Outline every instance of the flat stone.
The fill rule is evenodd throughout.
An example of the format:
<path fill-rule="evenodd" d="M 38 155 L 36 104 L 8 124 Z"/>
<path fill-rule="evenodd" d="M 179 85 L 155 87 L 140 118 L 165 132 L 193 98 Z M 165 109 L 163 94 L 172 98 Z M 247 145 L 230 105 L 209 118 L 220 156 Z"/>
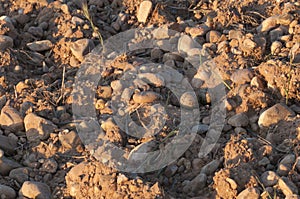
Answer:
<path fill-rule="evenodd" d="M 275 172 L 271 171 L 268 171 L 264 172 L 261 176 L 261 180 L 262 182 L 265 187 L 271 187 L 275 185 L 276 184 L 277 184 L 279 177 Z"/>
<path fill-rule="evenodd" d="M 82 62 L 84 58 L 84 56 L 93 50 L 95 46 L 93 41 L 90 39 L 79 39 L 71 44 L 70 47 L 71 50 L 73 55 L 80 61 Z"/>
<path fill-rule="evenodd" d="M 147 0 L 146 0 L 142 2 L 141 3 L 138 10 L 137 14 L 137 18 L 139 22 L 144 23 L 146 22 L 149 15 L 151 11 L 152 7 L 152 2 Z"/>
<path fill-rule="evenodd" d="M 51 192 L 49 186 L 44 183 L 32 181 L 25 181 L 22 186 L 19 192 L 20 195 L 32 199 L 51 199 Z"/>
<path fill-rule="evenodd" d="M 239 196 L 238 194 L 237 199 L 247 199 L 245 198 L 254 199 L 259 199 L 260 197 L 260 193 L 258 189 L 250 187 L 251 188 L 248 188 L 239 193 Z"/>
<path fill-rule="evenodd" d="M 275 105 L 264 111 L 260 116 L 258 121 L 258 125 L 262 128 L 263 127 L 267 127 L 271 125 L 277 124 L 280 121 L 285 119 L 290 116 L 293 116 L 295 113 L 289 108 L 286 105 L 279 103 Z"/>
<path fill-rule="evenodd" d="M 33 113 L 29 113 L 29 114 L 25 116 L 24 121 L 26 132 L 27 139 L 30 141 L 44 140 L 48 138 L 51 132 L 52 134 L 54 130 L 57 129 L 57 126 L 55 125 L 50 121 L 38 116 L 37 115 Z"/>
<path fill-rule="evenodd" d="M 0 196 L 1 198 L 10 199 L 15 199 L 16 197 L 16 193 L 13 188 L 9 187 L 10 186 L 2 185 L 0 183 Z"/>
<path fill-rule="evenodd" d="M 237 114 L 233 116 L 228 119 L 228 124 L 232 125 L 230 126 L 239 127 L 244 127 L 248 125 L 249 123 L 249 119 L 245 113 L 240 113 L 238 114 Z"/>
<path fill-rule="evenodd" d="M 8 130 L 12 132 L 16 132 L 24 130 L 23 119 L 21 115 L 18 111 L 13 108 L 9 106 L 4 106 L 1 111 L 0 120 L 0 125 L 3 129 Z"/>
<path fill-rule="evenodd" d="M 39 52 L 44 51 L 50 50 L 51 49 L 53 45 L 51 41 L 49 40 L 40 40 L 42 41 L 37 41 L 29 43 L 27 43 L 27 46 L 30 50 Z"/>
<path fill-rule="evenodd" d="M 247 69 L 241 69 L 237 70 L 232 74 L 230 78 L 232 82 L 234 82 L 236 84 L 243 84 L 251 82 L 251 80 L 253 77 L 253 72 L 251 70 Z"/>
<path fill-rule="evenodd" d="M 4 51 L 8 48 L 12 48 L 13 46 L 13 39 L 11 37 L 4 35 L 0 35 L 0 51 Z"/>

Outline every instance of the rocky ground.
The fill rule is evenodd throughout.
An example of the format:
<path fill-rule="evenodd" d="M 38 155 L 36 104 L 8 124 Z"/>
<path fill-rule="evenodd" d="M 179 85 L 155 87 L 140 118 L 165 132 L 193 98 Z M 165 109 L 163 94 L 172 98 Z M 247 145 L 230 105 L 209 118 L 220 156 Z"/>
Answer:
<path fill-rule="evenodd" d="M 300 3 L 296 0 L 247 0 L 243 1 L 193 0 L 144 1 L 140 0 L 87 0 L 87 8 L 97 30 L 93 29 L 80 0 L 14 0 L 0 0 L 0 198 L 41 198 L 224 198 L 266 198 L 300 198 Z M 200 125 L 193 127 L 197 132 L 191 146 L 171 164 L 158 170 L 145 173 L 122 172 L 99 162 L 79 137 L 72 107 L 74 101 L 72 93 L 76 74 L 84 63 L 93 63 L 96 58 L 87 53 L 100 49 L 101 43 L 99 32 L 105 41 L 123 31 L 151 26 L 149 34 L 157 41 L 156 45 L 140 51 L 133 51 L 114 58 L 102 73 L 93 98 L 99 124 L 104 131 L 103 138 L 128 151 L 137 150 L 152 143 L 165 146 L 175 137 L 180 121 L 181 107 L 188 109 L 198 108 Z M 210 95 L 206 80 L 211 74 L 202 68 L 194 68 L 185 57 L 201 53 L 212 60 L 220 73 L 219 79 L 226 92 L 225 107 L 227 112 L 221 136 L 209 154 L 201 156 L 200 147 L 208 133 L 209 126 L 215 121 L 211 120 L 214 97 Z M 135 138 L 126 134 L 113 118 L 115 103 L 123 102 L 131 111 L 131 119 L 141 126 L 148 125 L 149 118 L 155 122 L 153 114 L 160 111 L 159 107 L 153 110 L 153 105 L 158 103 L 164 106 L 166 114 L 165 125 L 157 135 L 144 139 Z M 179 85 L 183 82 L 192 85 L 194 92 L 184 92 L 180 100 L 171 92 L 170 85 Z M 157 68 L 147 68 L 144 64 L 151 63 L 168 65 L 178 72 L 179 76 L 166 72 L 155 72 Z M 122 76 L 129 69 L 136 73 L 126 77 L 134 83 L 129 85 Z M 175 51 L 167 51 L 169 42 L 179 48 Z M 200 52 L 192 41 L 196 41 L 203 47 Z M 141 41 L 129 41 L 133 44 Z"/>

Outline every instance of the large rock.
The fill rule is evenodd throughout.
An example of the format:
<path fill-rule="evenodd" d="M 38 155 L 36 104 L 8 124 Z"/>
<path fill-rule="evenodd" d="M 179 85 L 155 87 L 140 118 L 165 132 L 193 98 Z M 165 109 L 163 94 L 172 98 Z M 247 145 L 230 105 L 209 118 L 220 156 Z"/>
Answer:
<path fill-rule="evenodd" d="M 24 118 L 24 122 L 25 126 L 27 139 L 30 141 L 43 140 L 47 139 L 52 132 L 58 127 L 55 125 L 50 121 L 36 115 L 37 114 L 31 113 Z"/>
<path fill-rule="evenodd" d="M 263 127 L 267 127 L 271 125 L 276 124 L 280 121 L 285 119 L 290 116 L 293 116 L 295 113 L 289 108 L 286 105 L 278 103 L 279 104 L 277 104 L 266 110 L 261 114 L 258 121 L 258 125 L 262 128 Z"/>
<path fill-rule="evenodd" d="M 24 182 L 19 192 L 19 195 L 24 196 L 31 199 L 51 199 L 51 192 L 49 186 L 43 183 L 39 182 L 29 181 L 25 181 L 27 182 Z"/>
<path fill-rule="evenodd" d="M 9 106 L 4 106 L 1 111 L 0 120 L 0 125 L 3 129 L 8 130 L 12 132 L 16 132 L 24 130 L 23 119 L 21 115 L 18 111 L 13 108 Z"/>

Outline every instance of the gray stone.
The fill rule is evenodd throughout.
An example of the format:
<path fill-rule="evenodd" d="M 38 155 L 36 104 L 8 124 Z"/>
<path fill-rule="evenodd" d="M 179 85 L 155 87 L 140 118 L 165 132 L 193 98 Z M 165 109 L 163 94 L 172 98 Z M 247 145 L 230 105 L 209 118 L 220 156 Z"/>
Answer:
<path fill-rule="evenodd" d="M 13 46 L 13 39 L 11 37 L 4 35 L 0 35 L 0 51 L 4 51 L 8 48 L 12 48 Z"/>
<path fill-rule="evenodd" d="M 248 125 L 249 123 L 249 119 L 245 113 L 239 113 L 233 116 L 228 119 L 228 124 L 232 125 L 230 126 L 239 127 L 244 127 Z"/>
<path fill-rule="evenodd" d="M 295 164 L 294 163 L 296 159 L 296 156 L 293 154 L 289 154 L 285 156 L 280 162 L 280 164 L 289 165 Z"/>
<path fill-rule="evenodd" d="M 284 35 L 284 32 L 286 32 L 282 26 L 279 27 L 270 31 L 270 34 L 269 32 L 271 42 L 273 42 L 277 40 L 282 36 Z"/>
<path fill-rule="evenodd" d="M 4 152 L 4 153 L 9 155 L 13 154 L 15 150 L 17 147 L 17 141 L 11 138 L 12 137 L 3 136 L 5 135 L 0 135 L 0 150 L 1 148 Z"/>
<path fill-rule="evenodd" d="M 279 177 L 275 172 L 271 171 L 268 171 L 264 172 L 261 176 L 261 180 L 264 186 L 266 187 L 270 187 L 275 185 L 276 184 L 277 184 Z"/>
<path fill-rule="evenodd" d="M 42 41 L 37 41 L 29 43 L 27 45 L 28 48 L 33 51 L 37 51 L 37 52 L 50 50 L 53 46 L 52 42 L 49 40 L 40 40 Z"/>
<path fill-rule="evenodd" d="M 259 199 L 260 197 L 260 193 L 258 189 L 250 187 L 251 188 L 248 188 L 244 190 L 238 194 L 237 199 L 248 199 L 246 198 L 253 199 Z"/>
<path fill-rule="evenodd" d="M 142 1 L 139 7 L 137 14 L 137 18 L 139 22 L 144 23 L 146 22 L 149 15 L 151 11 L 152 7 L 152 2 L 147 0 L 143 1 Z"/>
<path fill-rule="evenodd" d="M 21 167 L 21 165 L 13 160 L 10 159 L 4 156 L 4 153 L 1 149 L 0 151 L 0 174 L 4 176 L 7 176 L 11 170 L 15 169 L 16 168 Z"/>
<path fill-rule="evenodd" d="M 179 39 L 178 44 L 178 52 L 183 53 L 187 53 L 191 50 L 190 49 L 196 48 L 199 44 L 197 45 L 196 41 L 191 38 L 191 37 L 186 35 L 182 35 Z"/>
<path fill-rule="evenodd" d="M 211 162 L 206 165 L 201 169 L 201 173 L 203 173 L 209 176 L 210 175 L 212 175 L 218 168 L 221 162 L 221 161 L 216 159 L 216 160 L 211 161 Z"/>
<path fill-rule="evenodd" d="M 93 50 L 95 46 L 92 40 L 90 39 L 79 39 L 71 44 L 70 47 L 71 50 L 73 55 L 80 61 L 82 62 L 84 60 L 84 56 Z"/>
<path fill-rule="evenodd" d="M 8 130 L 12 132 L 16 132 L 24 130 L 23 119 L 21 115 L 18 111 L 13 108 L 9 106 L 4 106 L 1 111 L 0 120 L 0 125 L 3 129 Z"/>
<path fill-rule="evenodd" d="M 280 121 L 285 119 L 290 116 L 293 116 L 295 113 L 289 108 L 285 105 L 279 103 L 275 105 L 264 111 L 260 116 L 258 121 L 258 125 L 262 128 L 263 127 L 267 127 L 271 125 L 276 124 Z"/>
<path fill-rule="evenodd" d="M 3 199 L 1 198 L 8 199 L 15 199 L 16 197 L 16 193 L 13 188 L 9 187 L 10 186 L 2 185 L 0 183 L 0 198 Z"/>
<path fill-rule="evenodd" d="M 19 192 L 19 195 L 32 199 L 51 199 L 51 192 L 49 186 L 44 183 L 32 181 L 28 181 L 24 182 Z"/>
<path fill-rule="evenodd" d="M 34 141 L 43 140 L 47 139 L 49 136 L 51 132 L 52 134 L 54 130 L 57 129 L 57 126 L 55 125 L 50 121 L 36 115 L 37 114 L 31 113 L 30 113 L 24 118 L 24 122 L 25 126 L 27 139 L 30 141 Z"/>
<path fill-rule="evenodd" d="M 43 37 L 43 29 L 40 27 L 30 27 L 28 30 L 29 33 L 35 36 L 40 38 Z"/>
<path fill-rule="evenodd" d="M 195 177 L 192 181 L 187 181 L 186 185 L 183 187 L 183 191 L 186 193 L 194 192 L 194 193 L 202 189 L 206 186 L 207 181 L 207 177 L 206 174 L 202 173 L 201 173 Z"/>
<path fill-rule="evenodd" d="M 236 84 L 242 84 L 249 83 L 253 77 L 253 72 L 251 70 L 247 69 L 240 69 L 236 71 L 232 74 L 230 78 L 232 82 L 234 82 Z"/>
<path fill-rule="evenodd" d="M 26 181 L 28 181 L 29 177 L 30 168 L 24 167 L 20 167 L 22 168 L 17 168 L 10 171 L 9 176 L 11 178 L 15 180 L 19 183 L 22 184 Z"/>

